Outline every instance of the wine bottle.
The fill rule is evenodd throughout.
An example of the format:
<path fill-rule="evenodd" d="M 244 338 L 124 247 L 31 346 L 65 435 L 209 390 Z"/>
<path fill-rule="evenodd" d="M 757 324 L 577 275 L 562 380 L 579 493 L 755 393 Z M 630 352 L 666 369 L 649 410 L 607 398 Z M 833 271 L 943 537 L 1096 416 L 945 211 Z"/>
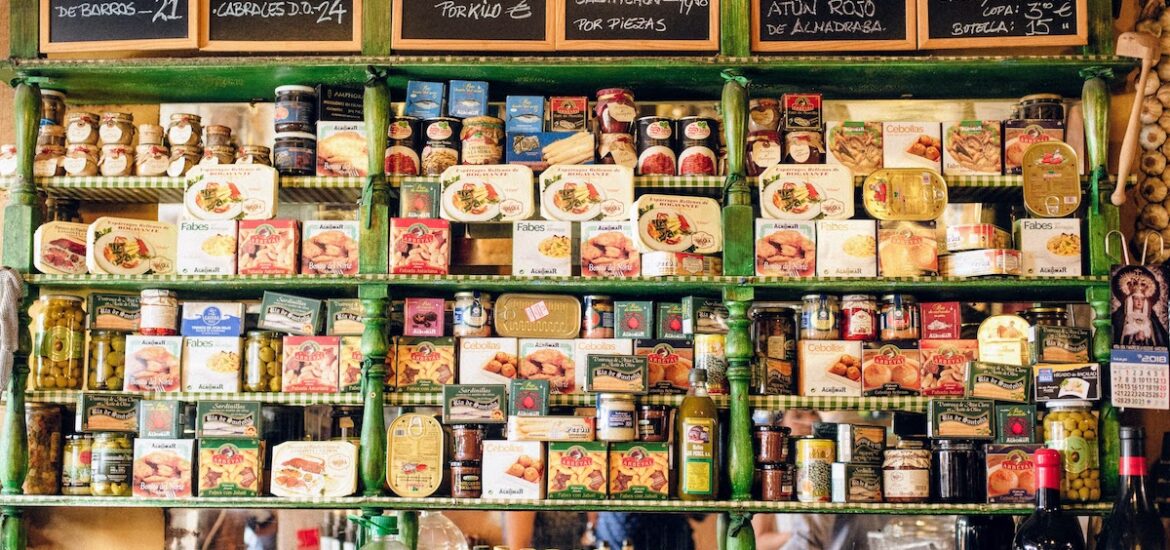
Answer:
<path fill-rule="evenodd" d="M 1152 474 L 1155 480 L 1154 491 L 1154 500 L 1159 513 L 1163 517 L 1170 517 L 1170 432 L 1164 432 L 1162 438 L 1162 450 L 1161 455 L 1154 465 Z"/>
<path fill-rule="evenodd" d="M 1061 474 L 1061 456 L 1058 451 L 1050 449 L 1038 449 L 1035 454 L 1037 491 L 1035 511 L 1020 525 L 1013 542 L 1012 550 L 1085 550 L 1085 539 L 1079 523 L 1075 517 L 1062 512 L 1060 502 Z"/>
<path fill-rule="evenodd" d="M 1166 540 L 1161 521 L 1156 512 L 1152 500 L 1146 490 L 1147 473 L 1144 452 L 1144 430 L 1139 427 L 1120 427 L 1120 461 L 1119 466 L 1120 492 L 1097 540 L 1099 550 L 1165 550 Z"/>
<path fill-rule="evenodd" d="M 956 522 L 955 550 L 1011 550 L 1012 542 L 1015 526 L 1011 516 L 1003 515 L 992 516 L 988 515 L 959 516 Z"/>

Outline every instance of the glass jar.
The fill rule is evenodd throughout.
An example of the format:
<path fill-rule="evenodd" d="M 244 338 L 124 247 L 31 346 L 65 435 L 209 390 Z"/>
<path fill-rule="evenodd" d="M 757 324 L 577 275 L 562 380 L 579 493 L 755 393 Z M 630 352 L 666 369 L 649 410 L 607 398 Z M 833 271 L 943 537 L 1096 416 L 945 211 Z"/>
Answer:
<path fill-rule="evenodd" d="M 604 134 L 624 133 L 628 134 L 632 133 L 633 122 L 637 114 L 637 110 L 632 90 L 619 88 L 600 89 L 596 93 L 595 115 L 599 125 L 600 132 Z"/>
<path fill-rule="evenodd" d="M 125 366 L 125 344 L 126 336 L 124 332 L 109 330 L 90 330 L 87 384 L 87 389 L 92 390 L 119 391 L 123 389 Z"/>
<path fill-rule="evenodd" d="M 64 92 L 54 90 L 40 89 L 41 99 L 41 114 L 40 125 L 54 124 L 61 125 L 66 111 L 65 96 Z"/>
<path fill-rule="evenodd" d="M 780 117 L 780 104 L 777 99 L 769 98 L 750 99 L 749 104 L 748 131 L 751 132 L 768 131 L 775 132 L 779 131 Z"/>
<path fill-rule="evenodd" d="M 103 432 L 94 434 L 92 448 L 91 493 L 95 496 L 131 496 L 131 477 L 133 458 L 133 447 L 130 435 L 123 433 Z"/>
<path fill-rule="evenodd" d="M 823 135 L 816 131 L 793 131 L 784 133 L 785 150 L 784 164 L 820 164 L 824 162 L 824 142 Z"/>
<path fill-rule="evenodd" d="M 259 145 L 245 145 L 240 148 L 235 164 L 258 164 L 268 166 L 272 166 L 271 157 L 271 148 Z"/>
<path fill-rule="evenodd" d="M 42 295 L 39 300 L 40 309 L 33 322 L 33 352 L 30 357 L 31 385 L 33 389 L 44 390 L 81 389 L 84 346 L 84 330 L 85 314 L 82 308 L 83 299 L 74 295 Z"/>
<path fill-rule="evenodd" d="M 102 146 L 102 154 L 100 164 L 100 171 L 101 175 L 109 177 L 128 176 L 132 173 L 135 165 L 134 158 L 134 151 L 128 145 L 113 145 L 107 144 Z"/>
<path fill-rule="evenodd" d="M 174 113 L 170 115 L 167 131 L 167 136 L 168 142 L 172 148 L 176 146 L 196 146 L 201 144 L 202 124 L 201 126 L 202 119 L 199 115 L 187 113 Z"/>
<path fill-rule="evenodd" d="M 753 392 L 762 395 L 792 395 L 796 393 L 795 380 L 797 330 L 795 309 L 786 307 L 754 308 L 751 313 L 752 322 L 751 335 L 754 346 L 752 381 Z"/>
<path fill-rule="evenodd" d="M 246 336 L 244 359 L 244 383 L 243 387 L 245 392 L 281 392 L 282 373 L 281 369 L 283 344 L 280 333 L 269 331 L 249 331 Z"/>
<path fill-rule="evenodd" d="M 822 294 L 809 294 L 802 297 L 802 308 L 800 332 L 800 340 L 836 340 L 840 338 L 840 306 L 838 297 Z"/>
<path fill-rule="evenodd" d="M 793 499 L 794 487 L 795 467 L 791 464 L 768 463 L 757 465 L 756 472 L 757 481 L 759 485 L 759 493 L 761 501 L 789 501 Z"/>
<path fill-rule="evenodd" d="M 331 424 L 331 440 L 349 441 L 360 447 L 361 426 L 362 418 L 362 408 L 354 406 L 334 406 L 330 414 Z"/>
<path fill-rule="evenodd" d="M 65 130 L 67 143 L 96 145 L 98 143 L 100 118 L 97 114 L 91 112 L 77 111 L 69 113 L 66 117 L 66 125 Z"/>
<path fill-rule="evenodd" d="M 879 320 L 880 330 L 880 339 L 884 341 L 905 340 L 917 340 L 920 336 L 920 312 L 914 297 L 907 295 L 890 294 L 883 296 Z"/>
<path fill-rule="evenodd" d="M 174 336 L 179 334 L 179 302 L 175 291 L 163 289 L 143 289 L 140 295 L 140 311 L 138 329 L 139 334 L 150 336 Z"/>
<path fill-rule="evenodd" d="M 779 132 L 772 130 L 760 130 L 749 133 L 747 137 L 746 160 L 747 175 L 753 177 L 760 176 L 767 168 L 779 164 L 783 159 L 782 147 Z"/>
<path fill-rule="evenodd" d="M 317 117 L 316 111 L 317 97 L 316 91 L 313 87 L 300 85 L 283 85 L 275 89 L 274 123 L 276 132 L 314 132 Z"/>
<path fill-rule="evenodd" d="M 490 294 L 477 291 L 463 291 L 455 293 L 453 309 L 453 336 L 460 337 L 491 337 L 491 330 L 490 317 L 492 305 Z"/>
<path fill-rule="evenodd" d="M 205 146 L 209 148 L 216 147 L 232 147 L 231 139 L 232 135 L 232 128 L 222 125 L 210 125 L 206 127 L 206 139 Z"/>
<path fill-rule="evenodd" d="M 71 144 L 65 147 L 65 154 L 62 163 L 66 174 L 72 176 L 90 176 L 97 175 L 99 168 L 100 149 L 96 146 L 84 144 Z"/>
<path fill-rule="evenodd" d="M 284 132 L 276 134 L 274 152 L 274 166 L 282 175 L 295 176 L 309 176 L 315 174 L 316 168 L 316 138 L 314 134 L 303 132 Z"/>
<path fill-rule="evenodd" d="M 64 127 L 59 125 L 54 124 L 52 125 L 43 125 L 38 128 L 36 145 L 49 145 L 62 146 L 66 145 L 66 132 Z"/>
<path fill-rule="evenodd" d="M 966 440 L 936 440 L 933 446 L 931 468 L 932 493 L 934 502 L 951 504 L 958 503 L 980 503 L 985 501 L 984 463 L 974 441 Z"/>
<path fill-rule="evenodd" d="M 25 413 L 27 436 L 28 471 L 23 486 L 24 495 L 58 495 L 59 485 L 58 475 L 61 470 L 62 428 L 60 407 L 56 405 L 37 403 L 27 403 Z"/>
<path fill-rule="evenodd" d="M 158 144 L 140 144 L 136 147 L 135 160 L 135 174 L 139 176 L 160 176 L 167 173 L 170 163 L 170 153 L 168 147 Z"/>
<path fill-rule="evenodd" d="M 638 440 L 644 442 L 667 442 L 669 435 L 669 408 L 665 405 L 641 405 L 638 416 Z"/>
<path fill-rule="evenodd" d="M 135 130 L 132 113 L 105 112 L 101 115 L 99 131 L 100 144 L 105 145 L 115 144 L 124 145 L 130 145 L 133 141 Z"/>
<path fill-rule="evenodd" d="M 1065 110 L 1062 96 L 1058 94 L 1042 93 L 1023 96 L 1018 103 L 1018 118 L 1029 120 L 1065 120 Z"/>
<path fill-rule="evenodd" d="M 61 480 L 61 493 L 65 495 L 91 495 L 92 439 L 89 434 L 74 434 L 66 437 L 63 455 L 63 462 Z"/>
<path fill-rule="evenodd" d="M 498 118 L 489 116 L 464 118 L 460 137 L 462 142 L 461 151 L 462 165 L 481 165 L 500 164 L 503 160 L 504 121 Z"/>
<path fill-rule="evenodd" d="M 1044 446 L 1061 452 L 1064 471 L 1062 477 L 1062 499 L 1071 502 L 1096 502 L 1101 498 L 1099 452 L 1098 420 L 1092 409 L 1091 402 L 1079 400 L 1054 400 L 1046 403 L 1047 411 L 1043 420 Z"/>
<path fill-rule="evenodd" d="M 137 125 L 138 135 L 138 145 L 162 145 L 164 141 L 165 132 L 161 125 L 147 123 Z"/>
<path fill-rule="evenodd" d="M 583 299 L 583 317 L 580 338 L 614 338 L 615 313 L 613 297 L 602 295 L 585 295 Z"/>
<path fill-rule="evenodd" d="M 235 162 L 236 154 L 235 148 L 230 145 L 215 145 L 217 146 L 208 145 L 204 150 L 204 154 L 199 165 L 215 165 L 232 164 Z"/>
<path fill-rule="evenodd" d="M 775 464 L 788 462 L 789 438 L 792 430 L 788 427 L 776 425 L 754 425 L 755 450 L 756 462 L 760 464 Z"/>
<path fill-rule="evenodd" d="M 456 498 L 479 498 L 482 493 L 482 470 L 480 461 L 461 461 L 455 460 L 450 463 L 450 475 L 451 497 Z"/>
<path fill-rule="evenodd" d="M 452 461 L 479 461 L 482 457 L 482 443 L 486 432 L 482 425 L 461 424 L 451 426 L 452 440 Z"/>
<path fill-rule="evenodd" d="M 600 441 L 615 442 L 625 442 L 632 441 L 637 437 L 636 428 L 636 410 L 633 396 L 625 394 L 614 394 L 604 393 L 598 395 L 596 413 L 596 439 Z"/>
<path fill-rule="evenodd" d="M 172 145 L 170 151 L 170 162 L 167 168 L 166 174 L 171 177 L 179 177 L 185 175 L 190 169 L 198 164 L 202 156 L 202 148 L 198 146 Z"/>
<path fill-rule="evenodd" d="M 896 503 L 920 503 L 929 501 L 931 492 L 931 451 L 927 449 L 922 441 L 904 439 L 898 442 L 896 448 L 884 450 L 883 473 L 883 497 L 885 502 Z"/>
<path fill-rule="evenodd" d="M 64 163 L 65 147 L 59 146 L 45 145 L 47 146 L 37 146 L 34 161 L 33 173 L 35 177 L 50 177 L 59 176 L 64 174 Z"/>
<path fill-rule="evenodd" d="M 1068 318 L 1068 311 L 1063 307 L 1034 307 L 1024 311 L 1021 315 L 1033 326 L 1067 326 Z"/>
<path fill-rule="evenodd" d="M 875 341 L 878 337 L 878 311 L 876 297 L 869 295 L 856 294 L 852 295 L 845 295 L 842 300 L 841 313 L 842 338 L 846 340 L 869 341 Z"/>

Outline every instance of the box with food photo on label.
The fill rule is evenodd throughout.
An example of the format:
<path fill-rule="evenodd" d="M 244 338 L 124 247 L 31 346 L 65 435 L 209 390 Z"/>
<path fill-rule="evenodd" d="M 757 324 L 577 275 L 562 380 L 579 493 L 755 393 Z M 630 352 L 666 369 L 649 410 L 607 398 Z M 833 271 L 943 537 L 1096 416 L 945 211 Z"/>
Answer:
<path fill-rule="evenodd" d="M 578 366 L 575 372 L 577 389 L 584 389 L 587 385 L 589 357 L 595 355 L 624 355 L 628 356 L 634 354 L 634 340 L 626 338 L 579 338 L 575 340 L 574 353 L 574 364 Z"/>
<path fill-rule="evenodd" d="M 226 164 L 222 165 L 202 165 L 191 169 L 186 176 L 186 189 L 184 195 L 184 218 L 192 220 L 266 220 L 274 217 L 277 209 L 278 174 L 273 167 L 260 164 Z"/>
<path fill-rule="evenodd" d="M 238 270 L 239 275 L 292 275 L 298 273 L 299 221 L 292 219 L 279 219 L 275 220 L 242 220 L 239 225 Z"/>
<path fill-rule="evenodd" d="M 1059 326 L 1036 325 L 1029 328 L 1028 336 L 1032 362 L 1037 363 L 1085 363 L 1090 361 L 1090 348 L 1092 340 L 1092 330 L 1087 328 Z"/>
<path fill-rule="evenodd" d="M 548 380 L 531 380 L 515 379 L 510 382 L 508 393 L 509 397 L 508 413 L 514 416 L 547 416 L 549 412 L 549 401 L 550 389 Z"/>
<path fill-rule="evenodd" d="M 1030 504 L 1036 501 L 1036 485 L 1035 452 L 1044 446 L 1037 444 L 1018 444 L 1004 445 L 997 444 L 985 446 L 986 490 L 988 503 L 999 504 Z"/>
<path fill-rule="evenodd" d="M 445 84 L 440 82 L 412 81 L 407 82 L 405 102 L 405 115 L 421 118 L 432 118 L 441 116 L 445 97 Z"/>
<path fill-rule="evenodd" d="M 944 399 L 931 399 L 928 405 L 928 436 L 933 439 L 992 439 L 994 435 L 994 402 L 990 400 L 978 399 L 952 400 Z"/>
<path fill-rule="evenodd" d="M 620 300 L 615 302 L 615 317 L 614 321 L 615 337 L 620 338 L 637 338 L 648 339 L 654 337 L 654 301 L 624 301 Z"/>
<path fill-rule="evenodd" d="M 448 116 L 460 118 L 466 118 L 486 115 L 488 106 L 488 95 L 489 83 L 481 81 L 450 80 L 450 92 L 448 98 Z"/>
<path fill-rule="evenodd" d="M 871 220 L 816 220 L 817 265 L 816 272 L 818 277 L 877 277 L 876 221 Z"/>
<path fill-rule="evenodd" d="M 816 219 L 850 219 L 854 214 L 855 208 L 853 175 L 844 166 L 791 164 L 779 164 L 767 168 L 759 177 L 759 196 L 762 218 L 800 221 Z"/>
<path fill-rule="evenodd" d="M 946 235 L 945 247 L 948 252 L 956 252 L 968 250 L 989 249 L 1003 249 L 1012 247 L 1012 239 L 1010 234 L 993 224 L 981 223 L 975 224 L 945 225 Z"/>
<path fill-rule="evenodd" d="M 986 362 L 1013 365 L 1026 365 L 1030 363 L 1030 354 L 1027 337 L 1030 329 L 1028 322 L 1018 315 L 1010 314 L 990 316 L 980 323 L 977 335 L 979 343 L 979 354 L 980 360 Z"/>
<path fill-rule="evenodd" d="M 609 498 L 614 499 L 647 500 L 664 500 L 669 498 L 671 479 L 671 471 L 669 457 L 670 448 L 668 443 L 631 442 L 633 443 L 611 443 L 609 447 Z"/>
<path fill-rule="evenodd" d="M 131 331 L 137 330 L 140 308 L 140 297 L 136 294 L 91 293 L 87 304 L 88 326 L 91 330 L 99 329 L 106 330 Z"/>
<path fill-rule="evenodd" d="M 1074 277 L 1082 275 L 1082 255 L 1081 220 L 1076 218 L 1017 219 L 1014 227 L 1016 242 L 1022 253 L 1021 268 L 1023 275 L 1045 277 Z"/>
<path fill-rule="evenodd" d="M 443 424 L 504 424 L 508 415 L 508 398 L 503 384 L 448 384 L 443 387 Z"/>
<path fill-rule="evenodd" d="M 397 386 L 400 391 L 440 392 L 443 385 L 454 383 L 456 379 L 455 340 L 449 337 L 441 338 L 401 337 L 396 345 L 397 375 Z"/>
<path fill-rule="evenodd" d="M 331 121 L 319 120 L 316 125 L 316 175 L 320 177 L 363 177 L 367 175 L 368 157 L 365 123 L 358 121 Z"/>
<path fill-rule="evenodd" d="M 793 131 L 819 131 L 823 129 L 822 101 L 822 93 L 786 93 L 781 96 L 782 117 L 780 124 L 780 129 L 786 132 Z"/>
<path fill-rule="evenodd" d="M 183 339 L 182 376 L 182 391 L 193 392 L 239 392 L 241 387 L 242 341 L 238 336 L 216 337 L 202 337 L 188 336 Z"/>
<path fill-rule="evenodd" d="M 843 424 L 836 424 L 836 461 L 839 462 L 877 465 L 882 463 L 883 455 L 886 445 L 886 427 L 878 425 Z"/>
<path fill-rule="evenodd" d="M 549 130 L 553 132 L 580 132 L 588 130 L 588 98 L 583 96 L 554 96 L 549 98 Z"/>
<path fill-rule="evenodd" d="M 535 202 L 532 170 L 526 166 L 514 165 L 494 165 L 478 166 L 456 165 L 448 168 L 442 173 L 441 218 L 458 222 L 507 222 L 528 219 L 535 211 Z"/>
<path fill-rule="evenodd" d="M 404 327 L 403 332 L 405 336 L 432 337 L 440 337 L 444 335 L 445 300 L 441 298 L 423 298 L 409 297 L 404 300 L 403 310 L 404 314 Z"/>
<path fill-rule="evenodd" d="M 518 343 L 519 353 L 519 364 L 517 368 L 517 378 L 539 380 L 548 380 L 552 394 L 570 394 L 577 392 L 576 377 L 576 368 L 584 368 L 584 365 L 575 365 L 575 341 L 564 339 L 520 339 Z"/>
<path fill-rule="evenodd" d="M 1024 154 L 1031 145 L 1038 143 L 1053 141 L 1063 142 L 1065 138 L 1064 120 L 1022 120 L 1010 119 L 1004 121 L 1003 132 L 1003 147 L 1004 173 L 1014 175 L 1022 173 L 1022 169 Z"/>
<path fill-rule="evenodd" d="M 883 168 L 926 168 L 941 172 L 942 168 L 942 154 L 941 125 L 937 122 L 883 122 L 882 127 L 883 151 Z"/>
<path fill-rule="evenodd" d="M 210 302 L 184 301 L 182 307 L 180 334 L 184 336 L 201 336 L 205 337 L 220 336 L 241 336 L 243 332 L 244 305 L 240 302 Z"/>
<path fill-rule="evenodd" d="M 390 262 L 389 266 L 391 274 L 447 274 L 449 269 L 451 232 L 449 221 L 436 219 L 426 219 L 392 218 L 391 222 L 390 237 Z"/>
<path fill-rule="evenodd" d="M 587 378 L 585 388 L 586 392 L 603 393 L 644 394 L 648 391 L 648 361 L 646 356 L 616 355 L 590 355 L 586 364 Z"/>
<path fill-rule="evenodd" d="M 359 229 L 357 221 L 305 221 L 302 230 L 301 255 L 301 274 L 357 275 L 359 268 Z"/>
<path fill-rule="evenodd" d="M 339 389 L 338 385 L 340 342 L 339 337 L 323 336 L 285 336 L 283 340 L 284 352 L 282 371 L 282 393 L 336 393 Z"/>
<path fill-rule="evenodd" d="M 683 332 L 689 336 L 697 333 L 720 334 L 725 334 L 729 331 L 727 322 L 729 315 L 728 310 L 722 301 L 710 299 L 699 296 L 688 295 L 682 298 L 682 318 Z"/>
<path fill-rule="evenodd" d="M 195 434 L 197 438 L 257 438 L 263 434 L 263 418 L 261 412 L 261 404 L 257 402 L 219 401 L 199 401 L 196 406 L 196 423 Z"/>
<path fill-rule="evenodd" d="M 364 331 L 364 313 L 361 300 L 357 299 L 328 299 L 326 303 L 326 322 L 325 334 L 329 336 L 360 336 Z"/>
<path fill-rule="evenodd" d="M 1102 380 L 1100 363 L 1045 364 L 1041 363 L 1032 366 L 1033 378 L 1034 400 L 1040 402 L 1063 399 L 1072 399 L 1094 401 L 1101 399 L 1101 390 Z"/>
<path fill-rule="evenodd" d="M 428 180 L 418 180 L 406 179 L 401 185 L 399 191 L 399 205 L 398 218 L 407 218 L 439 219 L 440 215 L 440 200 L 442 187 L 440 182 Z"/>
<path fill-rule="evenodd" d="M 919 222 L 911 221 L 895 221 L 879 220 L 878 225 L 877 252 L 878 258 L 878 272 L 880 277 L 918 277 L 938 275 L 939 269 L 938 244 L 934 221 Z"/>
<path fill-rule="evenodd" d="M 966 120 L 943 123 L 942 174 L 949 176 L 1000 175 L 1003 169 L 1002 160 L 1002 139 L 1001 122 L 997 120 Z"/>
<path fill-rule="evenodd" d="M 175 400 L 143 400 L 138 403 L 138 436 L 146 438 L 177 439 L 193 436 L 194 432 L 194 416 L 189 414 L 194 412 L 194 405 Z"/>
<path fill-rule="evenodd" d="M 87 273 L 86 258 L 87 234 L 88 224 L 55 221 L 42 224 L 34 231 L 34 266 L 41 272 L 47 274 L 59 274 L 78 275 Z"/>
<path fill-rule="evenodd" d="M 100 217 L 88 226 L 86 241 L 86 266 L 90 274 L 126 275 L 169 274 L 174 272 L 177 258 L 177 229 L 174 225 L 162 222 L 112 217 Z"/>
<path fill-rule="evenodd" d="M 995 442 L 1006 444 L 1028 444 L 1037 442 L 1037 409 L 1035 405 L 1019 404 L 997 404 L 995 408 L 996 430 Z"/>
<path fill-rule="evenodd" d="M 347 441 L 289 441 L 275 446 L 271 457 L 272 472 L 269 487 L 273 495 L 288 497 L 342 497 L 352 495 L 357 488 L 358 447 Z"/>
<path fill-rule="evenodd" d="M 573 443 L 553 442 L 548 445 L 547 499 L 604 499 L 607 495 L 609 481 L 608 450 L 606 442 L 589 442 Z"/>
<path fill-rule="evenodd" d="M 458 339 L 458 351 L 459 381 L 464 384 L 503 384 L 517 378 L 519 369 L 518 342 L 516 338 L 495 337 L 491 338 L 463 337 Z"/>
<path fill-rule="evenodd" d="M 503 112 L 505 123 L 505 131 L 510 132 L 538 132 L 543 131 L 545 103 L 545 98 L 541 96 L 529 96 L 507 95 Z"/>
<path fill-rule="evenodd" d="M 193 466 L 195 458 L 195 441 L 188 439 L 157 439 L 139 438 L 134 441 L 134 452 L 132 469 L 133 475 L 132 493 L 134 497 L 149 498 L 188 498 L 193 496 Z"/>
<path fill-rule="evenodd" d="M 361 350 L 361 336 L 341 336 L 340 340 L 339 357 L 339 370 L 338 379 L 339 391 L 346 393 L 356 393 L 361 391 L 361 376 L 364 357 Z"/>
<path fill-rule="evenodd" d="M 176 272 L 181 275 L 235 275 L 237 270 L 237 254 L 238 222 L 234 220 L 217 220 L 215 221 L 180 221 L 178 231 L 178 251 Z"/>
<path fill-rule="evenodd" d="M 790 277 L 802 278 L 815 276 L 817 267 L 816 250 L 816 227 L 814 222 L 777 221 L 757 218 L 755 236 L 755 272 L 757 276 Z"/>
<path fill-rule="evenodd" d="M 319 331 L 321 324 L 321 301 L 297 296 L 265 291 L 261 303 L 258 324 L 259 329 L 280 332 L 303 336 L 311 336 Z"/>
<path fill-rule="evenodd" d="M 862 355 L 862 383 L 864 396 L 916 396 L 920 394 L 922 378 L 920 370 L 921 361 L 919 349 L 912 343 L 868 343 Z"/>
<path fill-rule="evenodd" d="M 126 337 L 125 360 L 125 379 L 123 385 L 123 391 L 165 392 L 181 390 L 181 365 L 183 346 L 183 336 L 150 336 L 130 335 Z"/>
<path fill-rule="evenodd" d="M 482 458 L 483 497 L 488 498 L 517 499 L 542 499 L 545 494 L 545 464 L 544 443 L 537 441 L 483 441 Z"/>
<path fill-rule="evenodd" d="M 78 404 L 75 427 L 77 432 L 86 433 L 111 432 L 134 433 L 139 432 L 138 415 L 138 409 L 142 397 L 135 395 L 105 395 L 82 393 L 78 399 Z"/>
<path fill-rule="evenodd" d="M 660 339 L 684 339 L 686 335 L 683 330 L 682 309 L 682 303 L 665 303 L 657 302 L 657 309 L 655 333 L 655 338 Z"/>
<path fill-rule="evenodd" d="M 978 342 L 974 340 L 948 339 L 924 339 L 919 341 L 919 350 L 921 361 L 921 391 L 923 396 L 938 397 L 964 397 L 968 364 L 978 359 Z"/>
<path fill-rule="evenodd" d="M 595 418 L 591 416 L 509 416 L 506 430 L 508 439 L 514 441 L 551 441 L 574 442 L 587 442 L 595 440 Z"/>
<path fill-rule="evenodd" d="M 962 325 L 962 307 L 960 302 L 923 302 L 919 304 L 921 328 L 921 335 L 923 340 L 956 340 L 962 337 L 961 329 Z"/>
<path fill-rule="evenodd" d="M 199 472 L 199 497 L 240 497 L 259 496 L 263 472 L 262 455 L 263 443 L 257 439 L 240 439 L 200 438 L 198 442 L 199 448 L 198 466 Z"/>
<path fill-rule="evenodd" d="M 567 221 L 519 221 L 513 223 L 512 250 L 512 276 L 568 276 L 572 274 L 572 223 Z"/>
<path fill-rule="evenodd" d="M 722 276 L 722 259 L 716 255 L 707 255 L 679 252 L 668 252 L 657 251 L 641 253 L 641 271 L 642 277 L 662 277 L 671 276 L 680 277 L 684 276 L 699 277 Z"/>
<path fill-rule="evenodd" d="M 694 342 L 686 339 L 640 339 L 635 341 L 635 355 L 647 357 L 647 381 L 648 393 L 673 395 L 684 394 L 690 389 L 690 374 L 694 364 Z"/>
<path fill-rule="evenodd" d="M 972 363 L 968 366 L 967 389 L 967 396 L 1007 402 L 1022 403 L 1028 403 L 1031 397 L 1030 386 L 1032 375 L 1030 367 L 1024 366 L 991 363 L 980 360 Z M 981 359 L 985 358 L 981 352 Z"/>
<path fill-rule="evenodd" d="M 850 170 L 853 176 L 867 176 L 875 171 L 883 168 L 884 152 L 881 122 L 843 121 L 831 121 L 826 123 L 826 141 L 827 165 L 843 165 Z"/>
<path fill-rule="evenodd" d="M 800 340 L 797 354 L 800 388 L 800 395 L 805 397 L 826 396 L 858 397 L 862 395 L 861 381 L 862 375 L 862 341 L 826 341 Z"/>
<path fill-rule="evenodd" d="M 641 272 L 640 252 L 637 250 L 633 236 L 634 224 L 627 222 L 582 222 L 580 247 L 581 273 L 582 277 L 637 277 Z"/>
<path fill-rule="evenodd" d="M 640 251 L 687 252 L 701 254 L 714 254 L 723 250 L 723 240 L 720 204 L 712 198 L 651 194 L 644 194 L 637 198 L 631 210 L 631 221 L 635 226 L 635 243 Z"/>
<path fill-rule="evenodd" d="M 540 175 L 540 214 L 543 219 L 576 222 L 599 220 L 604 221 L 621 221 L 629 218 L 628 210 L 634 202 L 634 175 L 631 168 L 619 165 L 552 165 Z"/>
<path fill-rule="evenodd" d="M 881 466 L 873 465 L 835 462 L 831 464 L 831 496 L 832 502 L 841 503 L 852 503 L 857 502 L 874 503 L 882 501 L 882 492 L 883 472 Z"/>

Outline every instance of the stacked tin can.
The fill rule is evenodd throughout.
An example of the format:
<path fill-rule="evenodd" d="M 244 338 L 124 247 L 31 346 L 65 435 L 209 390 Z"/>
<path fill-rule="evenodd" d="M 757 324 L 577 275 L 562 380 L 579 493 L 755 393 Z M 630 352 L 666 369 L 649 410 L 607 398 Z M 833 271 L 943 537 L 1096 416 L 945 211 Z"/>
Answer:
<path fill-rule="evenodd" d="M 886 441 L 886 427 L 878 425 L 816 423 L 813 427 L 814 442 L 820 442 L 821 451 L 833 448 L 831 455 L 814 453 L 821 464 L 826 456 L 833 456 L 832 461 L 829 465 L 829 491 L 827 500 L 823 492 L 818 492 L 815 499 L 806 499 L 798 490 L 798 498 L 803 501 L 830 501 L 840 503 L 881 502 L 883 498 L 883 464 Z M 798 462 L 809 457 L 808 453 L 797 452 Z M 797 479 L 802 478 L 799 465 Z"/>
<path fill-rule="evenodd" d="M 676 120 L 662 116 L 646 116 L 636 120 L 637 161 L 635 174 L 643 176 L 657 175 L 664 176 L 682 175 L 687 176 L 714 176 L 721 173 L 722 146 L 720 141 L 719 122 L 713 118 L 698 116 L 688 116 Z"/>
<path fill-rule="evenodd" d="M 202 137 L 202 118 L 198 115 L 187 113 L 175 113 L 170 115 L 166 134 L 170 149 L 170 164 L 166 173 L 172 177 L 178 177 L 186 174 L 189 170 L 200 162 L 203 156 Z"/>

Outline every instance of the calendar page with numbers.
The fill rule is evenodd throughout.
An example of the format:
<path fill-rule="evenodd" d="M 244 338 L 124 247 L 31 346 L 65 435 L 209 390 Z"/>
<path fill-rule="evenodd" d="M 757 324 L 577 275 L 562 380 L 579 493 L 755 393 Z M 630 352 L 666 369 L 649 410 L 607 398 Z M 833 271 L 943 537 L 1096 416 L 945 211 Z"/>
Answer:
<path fill-rule="evenodd" d="M 1114 406 L 1121 408 L 1170 409 L 1170 355 L 1165 351 L 1148 351 L 1120 350 L 1114 349 L 1111 354 L 1111 370 L 1112 402 Z"/>

